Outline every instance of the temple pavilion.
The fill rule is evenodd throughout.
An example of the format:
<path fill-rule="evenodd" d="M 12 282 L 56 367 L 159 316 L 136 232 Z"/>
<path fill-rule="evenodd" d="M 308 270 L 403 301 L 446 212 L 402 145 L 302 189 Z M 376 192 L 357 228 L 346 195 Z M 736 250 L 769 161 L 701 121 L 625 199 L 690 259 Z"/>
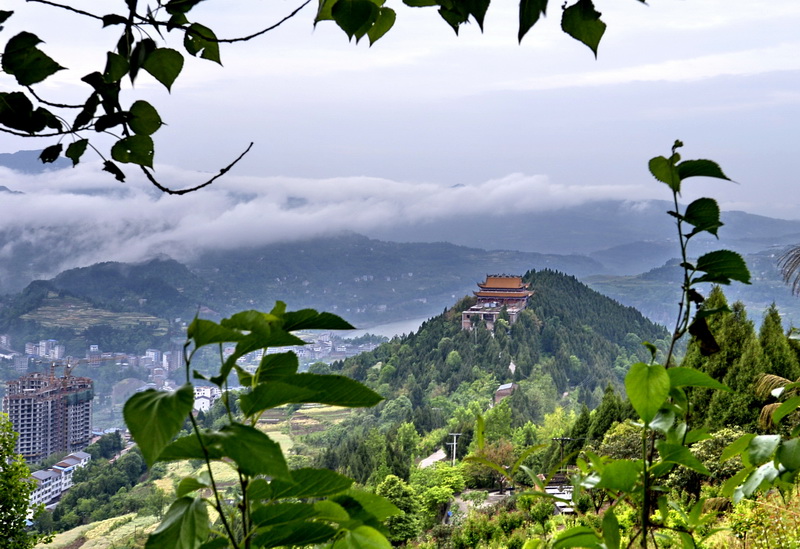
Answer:
<path fill-rule="evenodd" d="M 487 275 L 484 283 L 478 283 L 480 290 L 473 293 L 477 298 L 477 303 L 462 313 L 462 329 L 471 329 L 474 320 L 482 320 L 486 325 L 488 329 L 493 330 L 495 322 L 505 307 L 511 323 L 515 322 L 519 314 L 525 307 L 529 298 L 534 293 L 528 289 L 529 285 L 522 282 L 522 276 L 504 275 Z"/>

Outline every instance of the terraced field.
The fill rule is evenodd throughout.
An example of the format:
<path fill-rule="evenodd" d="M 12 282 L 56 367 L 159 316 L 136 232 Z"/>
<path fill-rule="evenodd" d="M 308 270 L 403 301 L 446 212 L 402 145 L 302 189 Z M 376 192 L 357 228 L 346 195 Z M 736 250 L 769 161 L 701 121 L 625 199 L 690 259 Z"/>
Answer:
<path fill-rule="evenodd" d="M 142 313 L 122 312 L 114 312 L 97 308 L 82 300 L 70 297 L 59 297 L 55 293 L 52 297 L 48 297 L 42 306 L 20 317 L 21 319 L 33 321 L 47 328 L 68 328 L 81 333 L 90 327 L 100 325 L 107 325 L 117 329 L 146 326 L 152 329 L 153 335 L 158 336 L 166 335 L 168 328 L 168 322 L 164 319 Z"/>

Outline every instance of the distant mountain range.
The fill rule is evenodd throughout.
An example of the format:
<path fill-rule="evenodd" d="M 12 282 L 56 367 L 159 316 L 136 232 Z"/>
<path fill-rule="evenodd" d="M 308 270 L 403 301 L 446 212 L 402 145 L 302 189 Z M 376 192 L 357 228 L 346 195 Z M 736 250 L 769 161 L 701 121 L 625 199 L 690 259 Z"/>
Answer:
<path fill-rule="evenodd" d="M 10 294 L 3 300 L 8 311 L 15 294 L 37 279 L 49 279 L 52 287 L 115 310 L 132 310 L 165 317 L 190 317 L 201 308 L 213 314 L 227 314 L 246 307 L 270 308 L 276 299 L 286 300 L 291 308 L 310 307 L 336 312 L 357 325 L 365 326 L 433 315 L 476 288 L 475 284 L 491 273 L 520 273 L 547 268 L 573 275 L 623 304 L 636 307 L 656 322 L 670 324 L 677 299 L 678 269 L 672 262 L 678 253 L 668 202 L 652 201 L 603 201 L 546 212 L 499 216 L 488 212 L 479 219 L 448 220 L 375 231 L 368 236 L 344 234 L 301 241 L 226 250 L 198 250 L 192 260 L 181 263 L 163 255 L 137 264 L 103 263 L 64 270 L 91 255 L 94 241 L 43 223 L 34 237 L 19 227 L 0 231 L 0 294 Z M 743 299 L 758 321 L 761 311 L 775 300 L 790 321 L 800 322 L 800 310 L 775 268 L 776 258 L 787 245 L 800 243 L 800 221 L 782 220 L 740 212 L 723 212 L 719 242 L 711 237 L 693 242 L 695 255 L 724 246 L 744 254 L 754 274 L 753 286 L 737 285 L 727 291 L 732 299 Z M 0 155 L 0 166 L 29 165 L 39 153 Z M 2 187 L 0 193 L 16 192 Z"/>
<path fill-rule="evenodd" d="M 39 160 L 40 150 L 26 150 L 13 153 L 0 153 L 0 166 L 8 168 L 23 173 L 38 173 L 60 169 L 71 166 L 71 162 L 65 158 L 61 157 L 52 163 L 44 164 Z M 0 187 L 0 192 L 4 191 L 5 187 Z"/>

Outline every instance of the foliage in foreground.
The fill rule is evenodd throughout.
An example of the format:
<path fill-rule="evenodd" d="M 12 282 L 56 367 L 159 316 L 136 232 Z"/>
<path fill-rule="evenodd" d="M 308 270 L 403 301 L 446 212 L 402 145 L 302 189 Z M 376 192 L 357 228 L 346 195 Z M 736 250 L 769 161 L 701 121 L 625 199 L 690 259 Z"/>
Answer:
<path fill-rule="evenodd" d="M 35 486 L 30 479 L 30 472 L 22 456 L 14 452 L 18 436 L 7 414 L 0 412 L 0 535 L 0 549 L 23 549 L 32 547 L 39 541 L 46 540 L 48 536 L 28 532 L 26 526 L 26 519 L 28 515 L 30 496 Z M 34 511 L 34 516 L 44 511 L 40 504 Z"/>
<path fill-rule="evenodd" d="M 374 406 L 382 397 L 359 383 L 343 376 L 297 373 L 298 360 L 293 352 L 266 354 L 267 348 L 305 344 L 293 331 L 316 329 L 351 329 L 350 325 L 334 315 L 308 310 L 287 312 L 281 302 L 269 313 L 246 310 L 218 323 L 196 318 L 188 329 L 186 384 L 173 393 L 151 390 L 132 396 L 125 405 L 123 416 L 148 465 L 166 461 L 199 460 L 207 464 L 203 474 L 184 478 L 177 487 L 176 498 L 155 531 L 149 536 L 146 547 L 215 548 L 227 547 L 240 548 L 324 544 L 335 548 L 360 547 L 389 548 L 383 521 L 400 511 L 385 498 L 352 488 L 353 480 L 329 470 L 310 468 L 290 470 L 279 445 L 256 426 L 263 411 L 287 404 L 318 403 L 350 407 Z M 234 371 L 245 390 L 238 397 L 239 416 L 233 412 L 230 392 L 222 394 L 228 413 L 220 428 L 202 429 L 191 413 L 194 395 L 190 379 L 192 357 L 205 346 L 220 346 L 225 343 L 236 343 L 234 354 L 221 359 L 220 372 L 209 379 L 194 370 L 193 375 L 227 390 L 227 377 Z M 224 489 L 215 478 L 211 462 L 222 462 L 232 468 L 238 480 L 235 486 Z M 241 368 L 236 361 L 252 352 L 264 352 L 259 367 L 251 373 Z M 189 417 L 191 433 L 173 440 Z"/>

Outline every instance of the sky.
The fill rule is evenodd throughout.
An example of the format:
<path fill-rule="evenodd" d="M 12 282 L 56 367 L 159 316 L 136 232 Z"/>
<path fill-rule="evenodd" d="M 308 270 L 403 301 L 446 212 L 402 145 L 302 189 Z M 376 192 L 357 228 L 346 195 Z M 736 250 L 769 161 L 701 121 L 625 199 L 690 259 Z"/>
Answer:
<path fill-rule="evenodd" d="M 517 44 L 515 4 L 494 0 L 482 34 L 475 23 L 462 28 L 458 37 L 433 9 L 412 9 L 390 0 L 398 15 L 395 27 L 375 45 L 351 42 L 331 21 L 314 26 L 312 4 L 275 30 L 248 43 L 222 46 L 222 66 L 190 58 L 170 94 L 146 74 L 122 99 L 145 98 L 156 107 L 167 124 L 155 134 L 157 174 L 163 182 L 175 188 L 199 183 L 254 143 L 252 151 L 226 176 L 199 193 L 177 198 L 158 194 L 129 167 L 130 181 L 122 185 L 100 171 L 98 159 L 87 154 L 85 166 L 27 177 L 0 168 L 0 184 L 26 194 L 0 196 L 0 230 L 16 228 L 32 243 L 58 230 L 75 241 L 76 263 L 105 259 L 133 261 L 158 253 L 180 256 L 199 246 L 248 245 L 348 230 L 369 234 L 369 230 L 491 211 L 495 215 L 541 211 L 603 199 L 670 198 L 646 170 L 649 157 L 667 154 L 675 138 L 684 141 L 683 157 L 715 159 L 735 182 L 697 181 L 684 190 L 684 201 L 705 195 L 717 198 L 723 208 L 789 219 L 800 219 L 795 162 L 800 133 L 800 2 L 793 0 L 595 1 L 608 26 L 596 59 L 589 49 L 560 32 L 560 2 L 551 1 L 547 15 Z M 3 8 L 16 10 L 0 35 L 4 40 L 25 28 L 43 38 L 42 49 L 68 68 L 35 88 L 40 95 L 58 101 L 82 101 L 88 93 L 78 78 L 104 64 L 105 50 L 115 43 L 117 31 L 43 5 L 7 0 Z M 224 38 L 248 34 L 277 22 L 299 2 L 201 2 L 193 16 Z M 52 143 L 1 136 L 0 152 L 40 148 Z M 166 35 L 168 45 L 181 50 L 182 38 L 175 33 Z M 96 10 L 96 1 L 71 2 Z M 0 89 L 10 89 L 10 82 L 0 77 Z"/>

